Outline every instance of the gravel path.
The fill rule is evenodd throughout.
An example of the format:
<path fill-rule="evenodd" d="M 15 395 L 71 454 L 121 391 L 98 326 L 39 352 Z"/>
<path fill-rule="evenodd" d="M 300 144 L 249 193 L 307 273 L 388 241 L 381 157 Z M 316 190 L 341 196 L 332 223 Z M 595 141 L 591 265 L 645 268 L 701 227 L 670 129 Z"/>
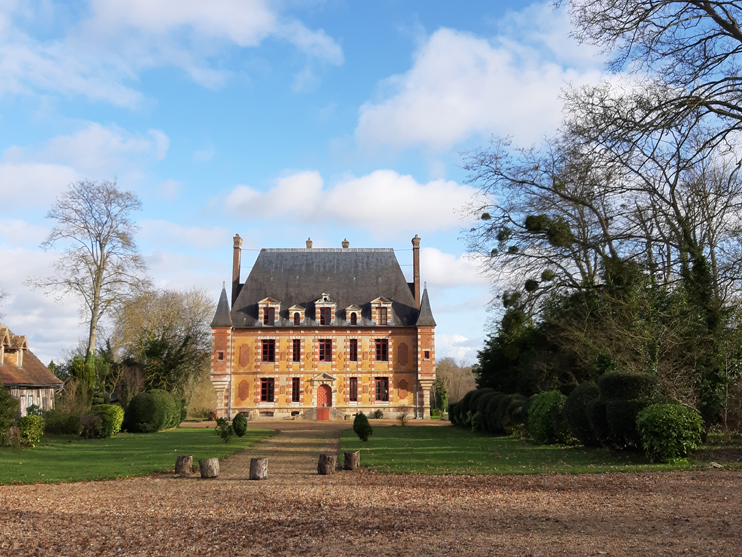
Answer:
<path fill-rule="evenodd" d="M 286 429 L 267 442 L 223 463 L 224 474 L 216 480 L 179 479 L 167 474 L 126 480 L 63 484 L 0 487 L 0 555 L 325 555 L 329 556 L 442 555 L 742 555 L 742 473 L 719 470 L 669 473 L 517 476 L 410 476 L 344 472 L 324 477 L 316 475 L 316 455 L 336 442 L 337 430 L 325 431 L 297 425 L 295 430 Z M 269 455 L 269 480 L 259 482 L 243 481 L 251 452 L 253 456 Z"/>

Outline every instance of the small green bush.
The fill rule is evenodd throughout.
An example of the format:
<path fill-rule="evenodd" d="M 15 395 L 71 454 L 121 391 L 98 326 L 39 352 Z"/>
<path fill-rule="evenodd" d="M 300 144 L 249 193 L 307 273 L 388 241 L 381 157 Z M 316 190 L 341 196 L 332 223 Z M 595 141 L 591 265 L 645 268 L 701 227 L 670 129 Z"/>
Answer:
<path fill-rule="evenodd" d="M 434 408 L 430 410 L 431 418 L 440 418 L 441 414 L 441 410 L 437 408 Z"/>
<path fill-rule="evenodd" d="M 19 401 L 11 396 L 10 392 L 5 388 L 1 381 L 0 384 L 0 446 L 10 443 L 9 432 L 11 425 L 17 414 L 19 406 Z"/>
<path fill-rule="evenodd" d="M 99 436 L 101 429 L 101 425 L 102 421 L 100 416 L 92 413 L 87 413 L 80 417 L 81 429 L 81 436 L 86 439 L 92 439 Z"/>
<path fill-rule="evenodd" d="M 124 411 L 120 406 L 113 404 L 105 404 L 101 405 L 92 406 L 91 413 L 99 417 L 101 421 L 100 428 L 96 436 L 103 438 L 111 438 L 121 430 L 124 418 Z"/>
<path fill-rule="evenodd" d="M 590 424 L 587 412 L 588 404 L 592 401 L 598 399 L 600 393 L 597 385 L 593 382 L 584 382 L 577 386 L 570 394 L 564 404 L 563 411 L 564 418 L 571 433 L 579 442 L 586 446 L 599 446 L 600 442 L 598 438 Z"/>
<path fill-rule="evenodd" d="M 374 414 L 375 419 L 383 419 L 383 412 L 381 409 L 377 409 Z"/>
<path fill-rule="evenodd" d="M 700 447 L 704 430 L 702 417 L 695 410 L 676 404 L 655 404 L 642 409 L 636 417 L 636 423 L 642 446 L 648 458 L 653 462 L 665 462 L 675 458 L 683 458 L 688 456 L 690 452 Z"/>
<path fill-rule="evenodd" d="M 151 433 L 179 425 L 181 412 L 179 407 L 172 395 L 166 391 L 156 389 L 134 396 L 126 409 L 124 424 L 128 432 Z"/>
<path fill-rule="evenodd" d="M 640 411 L 647 407 L 647 403 L 637 400 L 616 400 L 605 403 L 607 419 L 615 445 L 619 448 L 641 448 L 641 440 L 637 429 L 636 418 Z"/>
<path fill-rule="evenodd" d="M 595 399 L 587 403 L 586 408 L 586 412 L 589 424 L 602 447 L 611 448 L 616 447 L 613 438 L 610 426 L 607 419 L 605 403 L 599 399 Z"/>
<path fill-rule="evenodd" d="M 556 405 L 560 412 L 566 397 L 557 390 L 540 393 L 530 406 L 528 416 L 528 433 L 534 441 L 544 444 L 550 444 L 564 442 L 567 440 L 563 430 L 555 430 L 552 418 L 552 407 Z"/>
<path fill-rule="evenodd" d="M 362 441 L 367 442 L 369 437 L 373 432 L 372 428 L 368 421 L 367 417 L 362 413 L 358 413 L 354 419 L 353 430 L 359 437 Z"/>
<path fill-rule="evenodd" d="M 527 399 L 521 395 L 514 395 L 508 406 L 507 415 L 508 422 L 511 427 L 516 426 L 521 426 L 525 423 L 524 409 Z"/>
<path fill-rule="evenodd" d="M 500 431 L 507 434 L 514 424 L 510 420 L 510 414 L 507 412 L 512 404 L 520 402 L 521 406 L 525 399 L 526 398 L 518 394 L 511 394 L 503 397 L 500 401 L 495 412 L 495 421 Z"/>
<path fill-rule="evenodd" d="M 20 445 L 34 447 L 40 440 L 43 435 L 45 422 L 41 416 L 35 415 L 30 415 L 20 418 L 18 423 L 20 440 Z"/>
<path fill-rule="evenodd" d="M 630 400 L 634 399 L 648 401 L 652 399 L 657 394 L 657 381 L 656 376 L 646 373 L 637 373 L 609 372 L 602 375 L 598 380 L 598 385 L 600 393 L 600 398 L 605 402 L 621 400 Z"/>
<path fill-rule="evenodd" d="M 45 413 L 43 409 L 38 405 L 34 404 L 26 408 L 26 415 L 34 415 L 44 417 Z"/>
<path fill-rule="evenodd" d="M 217 418 L 216 421 L 215 433 L 220 436 L 225 443 L 230 442 L 231 437 L 235 434 L 233 426 L 229 424 L 227 418 Z"/>
<path fill-rule="evenodd" d="M 46 412 L 46 419 L 45 432 L 50 434 L 79 436 L 82 430 L 81 417 L 75 413 L 68 413 L 56 408 Z"/>
<path fill-rule="evenodd" d="M 239 437 L 244 436 L 248 429 L 248 421 L 245 415 L 240 412 L 234 418 L 232 422 L 232 426 L 235 434 Z"/>

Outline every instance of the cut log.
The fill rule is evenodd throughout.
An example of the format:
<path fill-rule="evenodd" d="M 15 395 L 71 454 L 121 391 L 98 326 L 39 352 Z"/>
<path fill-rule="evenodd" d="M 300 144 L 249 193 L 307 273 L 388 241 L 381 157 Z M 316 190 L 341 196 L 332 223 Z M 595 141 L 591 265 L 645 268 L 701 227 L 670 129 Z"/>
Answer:
<path fill-rule="evenodd" d="M 203 459 L 199 461 L 199 465 L 200 473 L 202 478 L 214 478 L 219 476 L 220 471 L 218 458 L 211 458 L 207 459 Z"/>
<path fill-rule="evenodd" d="M 337 455 L 330 453 L 322 453 L 319 458 L 318 469 L 318 475 L 329 475 L 334 473 L 337 463 Z"/>
<path fill-rule="evenodd" d="M 268 458 L 264 457 L 259 457 L 255 458 L 251 458 L 249 480 L 263 480 L 267 479 L 268 465 Z"/>
<path fill-rule="evenodd" d="M 176 460 L 175 471 L 176 475 L 185 476 L 189 476 L 192 474 L 193 460 L 193 456 L 179 456 Z"/>
<path fill-rule="evenodd" d="M 355 450 L 353 451 L 344 451 L 344 469 L 352 471 L 357 470 L 360 466 L 360 450 Z"/>

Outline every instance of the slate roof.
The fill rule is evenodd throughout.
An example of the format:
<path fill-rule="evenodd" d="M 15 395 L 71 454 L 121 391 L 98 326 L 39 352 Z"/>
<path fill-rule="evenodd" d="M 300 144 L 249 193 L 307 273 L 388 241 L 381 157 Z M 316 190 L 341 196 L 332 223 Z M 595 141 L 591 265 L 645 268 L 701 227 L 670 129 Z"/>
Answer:
<path fill-rule="evenodd" d="M 422 295 L 420 311 L 418 319 L 416 323 L 417 326 L 435 327 L 436 323 L 433 317 L 432 311 L 430 307 L 429 297 L 426 286 Z"/>
<path fill-rule="evenodd" d="M 23 355 L 21 368 L 10 362 L 7 353 L 9 350 L 26 346 L 26 337 L 13 335 L 9 330 L 10 343 L 4 347 L 6 352 L 3 365 L 0 365 L 0 382 L 7 387 L 12 386 L 17 386 L 56 387 L 63 384 L 30 350 L 25 349 Z"/>
<path fill-rule="evenodd" d="M 392 301 L 391 326 L 415 326 L 419 313 L 412 293 L 392 249 L 358 249 L 307 248 L 303 249 L 262 249 L 232 308 L 231 320 L 235 328 L 263 326 L 258 322 L 258 303 L 268 296 L 281 302 L 279 325 L 290 325 L 288 308 L 294 305 L 300 305 L 306 308 L 307 325 L 315 325 L 315 302 L 326 292 L 336 304 L 337 325 L 347 325 L 345 309 L 354 304 L 362 308 L 358 326 L 371 325 L 371 301 L 383 296 Z"/>
<path fill-rule="evenodd" d="M 232 321 L 230 313 L 229 304 L 225 287 L 223 286 L 214 319 L 212 320 L 211 327 L 232 327 Z"/>

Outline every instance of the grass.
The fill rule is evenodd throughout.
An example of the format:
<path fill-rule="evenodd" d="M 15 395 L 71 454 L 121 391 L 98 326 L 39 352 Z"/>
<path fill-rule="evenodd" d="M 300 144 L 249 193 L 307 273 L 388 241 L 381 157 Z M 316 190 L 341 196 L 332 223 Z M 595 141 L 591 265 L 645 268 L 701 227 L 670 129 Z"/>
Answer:
<path fill-rule="evenodd" d="M 134 434 L 122 433 L 111 439 L 86 440 L 67 436 L 45 436 L 36 448 L 13 449 L 7 448 L 0 449 L 0 484 L 11 484 L 45 482 L 63 482 L 120 478 L 140 476 L 160 471 L 173 470 L 178 455 L 192 455 L 195 465 L 199 459 L 215 457 L 222 458 L 247 447 L 273 434 L 271 430 L 250 429 L 243 438 L 233 437 L 228 444 L 216 435 L 214 429 L 180 428 L 152 434 Z"/>
<path fill-rule="evenodd" d="M 644 471 L 666 471 L 707 467 L 709 459 L 703 457 L 706 451 L 699 453 L 699 459 L 684 460 L 670 464 L 651 464 L 642 453 L 595 448 L 537 445 L 529 441 L 510 437 L 496 437 L 452 427 L 393 427 L 375 427 L 373 434 L 366 443 L 361 442 L 352 430 L 344 431 L 341 436 L 341 450 L 361 450 L 361 464 L 373 470 L 394 473 L 450 474 L 527 474 L 550 473 L 590 473 Z M 742 462 L 732 463 L 724 467 L 742 468 Z M 742 441 L 735 448 L 742 457 Z"/>

